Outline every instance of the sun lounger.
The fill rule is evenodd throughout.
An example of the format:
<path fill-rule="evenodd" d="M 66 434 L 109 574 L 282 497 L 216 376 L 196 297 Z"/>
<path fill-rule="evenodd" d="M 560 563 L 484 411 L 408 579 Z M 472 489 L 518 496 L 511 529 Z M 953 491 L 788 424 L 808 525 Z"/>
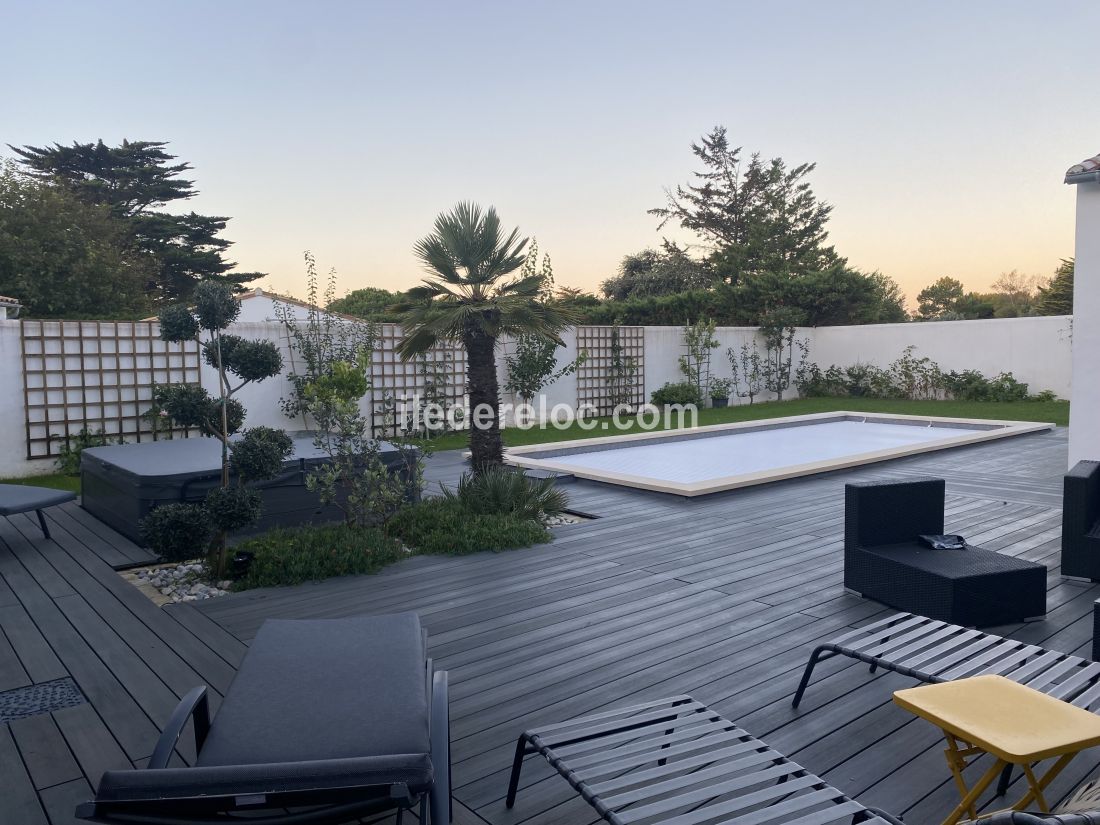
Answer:
<path fill-rule="evenodd" d="M 93 801 L 77 807 L 77 817 L 95 822 L 192 823 L 224 822 L 227 815 L 248 815 L 247 823 L 307 825 L 348 822 L 379 811 L 419 809 L 421 823 L 446 825 L 450 815 L 447 674 L 435 672 L 426 654 L 426 639 L 415 613 L 331 620 L 265 621 L 213 720 L 209 723 L 205 687 L 188 693 L 170 719 L 146 769 L 105 772 Z M 176 745 L 188 722 L 192 720 L 197 758 L 192 767 L 168 767 Z"/>
<path fill-rule="evenodd" d="M 849 632 L 813 650 L 791 704 L 798 708 L 818 662 L 837 656 L 844 656 L 869 664 L 871 674 L 879 669 L 899 673 L 925 683 L 936 683 L 985 674 L 998 674 L 1092 712 L 1100 712 L 1100 663 L 1091 660 L 924 617 L 906 613 L 899 613 Z M 998 794 L 1003 793 L 1010 778 L 1007 769 L 998 787 Z"/>
<path fill-rule="evenodd" d="M 801 701 L 817 663 L 835 656 L 844 656 L 870 664 L 872 673 L 879 669 L 899 673 L 929 684 L 984 674 L 998 674 L 1089 710 L 1100 711 L 1100 664 L 1091 660 L 908 613 L 897 613 L 879 621 L 849 632 L 813 649 L 792 703 L 796 708 Z"/>
<path fill-rule="evenodd" d="M 525 731 L 518 741 L 505 804 L 513 808 L 525 756 L 539 754 L 611 825 L 634 823 L 682 825 L 697 823 L 767 825 L 850 823 L 901 825 L 892 815 L 862 805 L 689 696 L 681 695 Z"/>
<path fill-rule="evenodd" d="M 75 500 L 77 495 L 68 491 L 26 485 L 0 484 L 0 516 L 6 517 L 32 511 L 36 513 L 41 530 L 46 538 L 50 538 L 49 530 L 42 511 L 46 508 Z"/>

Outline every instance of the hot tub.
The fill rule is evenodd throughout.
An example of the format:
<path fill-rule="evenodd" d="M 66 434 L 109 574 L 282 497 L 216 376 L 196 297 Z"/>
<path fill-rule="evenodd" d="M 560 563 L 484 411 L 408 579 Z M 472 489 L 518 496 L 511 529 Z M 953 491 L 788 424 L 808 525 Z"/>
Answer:
<path fill-rule="evenodd" d="M 1041 423 L 837 412 L 588 439 L 508 449 L 505 461 L 514 465 L 655 491 L 694 496 L 998 439 L 1054 429 L 1054 424 Z"/>
<path fill-rule="evenodd" d="M 209 490 L 221 484 L 221 443 L 214 438 L 192 438 L 88 448 L 81 453 L 82 507 L 123 535 L 140 544 L 140 522 L 155 506 L 175 502 L 201 502 Z M 255 534 L 280 526 L 339 521 L 343 519 L 342 511 L 333 504 L 322 506 L 317 495 L 305 489 L 305 479 L 312 469 L 329 461 L 328 456 L 314 446 L 312 433 L 291 433 L 294 451 L 275 479 L 254 484 L 263 497 L 263 511 L 259 522 L 252 528 L 233 535 Z M 382 443 L 382 458 L 391 472 L 405 473 L 405 464 L 397 447 Z"/>

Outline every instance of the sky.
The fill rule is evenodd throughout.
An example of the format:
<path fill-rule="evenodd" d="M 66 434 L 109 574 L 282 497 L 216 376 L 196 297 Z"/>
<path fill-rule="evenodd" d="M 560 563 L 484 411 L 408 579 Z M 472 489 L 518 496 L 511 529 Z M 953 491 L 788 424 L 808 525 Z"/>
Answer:
<path fill-rule="evenodd" d="M 1092 0 L 903 3 L 899 0 L 735 2 L 608 0 L 412 2 L 39 2 L 0 1 L 0 69 L 7 81 L 0 110 L 0 146 L 78 141 L 168 140 L 171 151 L 191 164 L 199 193 L 184 208 L 233 218 L 225 234 L 240 269 L 269 272 L 262 285 L 290 294 L 304 293 L 303 251 L 312 250 L 322 270 L 336 268 L 340 292 L 367 286 L 403 290 L 424 276 L 412 245 L 430 231 L 434 216 L 464 199 L 491 206 L 551 255 L 557 283 L 595 290 L 627 254 L 687 236 L 646 214 L 697 168 L 689 145 L 719 123 L 734 145 L 794 163 L 817 162 L 811 181 L 818 196 L 834 206 L 829 239 L 853 265 L 893 276 L 910 296 L 945 274 L 981 290 L 1007 270 L 1048 277 L 1073 250 L 1074 192 L 1061 182 L 1066 168 L 1100 151 L 1100 110 L 1093 104 L 1100 65 L 1093 35 L 1100 27 L 1100 4 Z"/>

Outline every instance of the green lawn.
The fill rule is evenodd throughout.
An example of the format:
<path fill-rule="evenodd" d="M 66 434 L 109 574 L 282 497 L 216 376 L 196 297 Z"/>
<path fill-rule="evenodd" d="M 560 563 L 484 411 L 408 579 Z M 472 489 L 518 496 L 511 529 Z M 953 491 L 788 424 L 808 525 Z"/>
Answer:
<path fill-rule="evenodd" d="M 706 425 L 846 410 L 864 412 L 1025 421 L 1048 422 L 1068 426 L 1069 403 L 1065 401 L 1035 402 L 918 401 L 870 398 L 808 398 L 779 402 L 771 402 L 717 409 L 706 409 L 699 412 L 699 425 Z M 504 431 L 504 442 L 508 447 L 642 431 L 637 427 L 615 429 L 612 419 L 598 419 L 598 424 L 594 429 L 586 430 L 575 424 L 566 428 L 509 428 Z M 433 439 L 429 442 L 435 450 L 457 449 L 467 446 L 467 434 L 459 432 Z"/>
<path fill-rule="evenodd" d="M 0 483 L 7 484 L 18 484 L 51 488 L 70 491 L 76 493 L 80 493 L 80 477 L 61 474 L 49 474 L 26 477 L 7 479 L 0 479 Z"/>

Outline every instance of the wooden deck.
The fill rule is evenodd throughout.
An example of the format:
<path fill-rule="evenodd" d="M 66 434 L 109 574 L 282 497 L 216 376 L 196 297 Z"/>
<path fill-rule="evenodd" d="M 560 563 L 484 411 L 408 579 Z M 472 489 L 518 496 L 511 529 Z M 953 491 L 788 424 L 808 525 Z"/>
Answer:
<path fill-rule="evenodd" d="M 0 524 L 0 690 L 72 676 L 88 703 L 0 725 L 0 823 L 66 822 L 104 768 L 142 763 L 177 697 L 199 682 L 224 691 L 246 644 L 267 617 L 327 617 L 416 609 L 429 630 L 432 656 L 450 673 L 456 824 L 585 825 L 596 818 L 543 763 L 531 760 L 515 810 L 505 811 L 503 797 L 515 738 L 523 728 L 661 695 L 689 692 L 862 801 L 903 815 L 909 823 L 938 823 L 955 802 L 936 731 L 891 705 L 890 692 L 911 681 L 835 660 L 824 665 L 798 713 L 788 704 L 811 646 L 885 610 L 841 591 L 842 487 L 849 479 L 931 474 L 948 478 L 948 527 L 975 542 L 1049 566 L 1048 615 L 1044 621 L 999 629 L 1020 639 L 1089 655 L 1092 603 L 1100 588 L 1058 576 L 1061 482 L 1066 460 L 1065 430 L 691 500 L 585 482 L 568 484 L 573 508 L 600 518 L 558 530 L 553 544 L 508 553 L 411 559 L 378 575 L 234 595 L 192 607 L 155 608 L 110 568 L 138 550 L 72 507 L 53 516 L 54 542 L 43 541 L 28 518 Z M 1100 752 L 1076 761 L 1058 783 L 1055 798 L 1098 769 Z M 463 468 L 456 452 L 434 456 L 428 472 L 432 482 L 454 480 Z"/>

